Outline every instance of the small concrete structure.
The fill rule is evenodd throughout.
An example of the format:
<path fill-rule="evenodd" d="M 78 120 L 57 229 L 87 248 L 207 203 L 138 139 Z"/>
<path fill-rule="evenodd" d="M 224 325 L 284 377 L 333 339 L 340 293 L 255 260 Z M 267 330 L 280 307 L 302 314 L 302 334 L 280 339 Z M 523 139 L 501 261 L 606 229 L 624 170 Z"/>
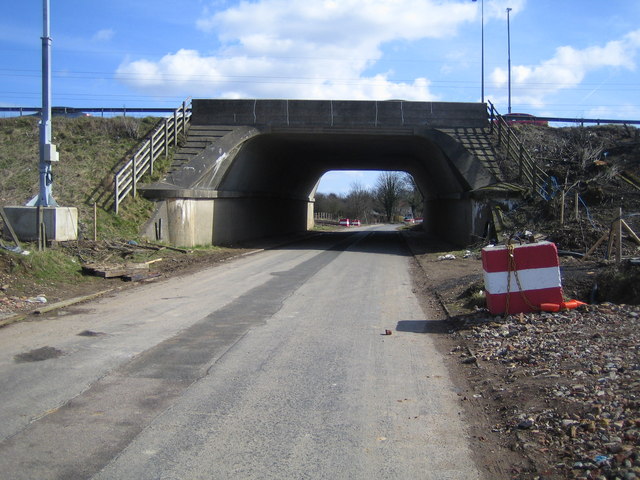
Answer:
<path fill-rule="evenodd" d="M 473 199 L 472 191 L 498 182 L 497 174 L 486 166 L 460 138 L 487 136 L 488 117 L 485 103 L 463 103 L 386 101 L 225 100 L 192 100 L 191 130 L 197 130 L 204 136 L 211 130 L 209 144 L 196 149 L 190 160 L 173 171 L 161 182 L 139 187 L 141 194 L 160 202 L 156 216 L 150 221 L 146 235 L 184 246 L 234 243 L 257 238 L 305 231 L 313 225 L 313 209 L 315 190 L 322 175 L 330 170 L 372 170 L 405 171 L 412 175 L 425 198 L 425 229 L 459 244 L 467 244 L 484 234 L 488 212 Z"/>
<path fill-rule="evenodd" d="M 78 234 L 78 212 L 76 207 L 43 207 L 21 206 L 6 206 L 4 209 L 5 213 L 19 240 L 24 241 L 37 241 L 39 228 L 38 223 L 38 209 L 40 208 L 42 212 L 42 222 L 44 223 L 46 238 L 47 241 L 64 241 L 77 240 Z"/>

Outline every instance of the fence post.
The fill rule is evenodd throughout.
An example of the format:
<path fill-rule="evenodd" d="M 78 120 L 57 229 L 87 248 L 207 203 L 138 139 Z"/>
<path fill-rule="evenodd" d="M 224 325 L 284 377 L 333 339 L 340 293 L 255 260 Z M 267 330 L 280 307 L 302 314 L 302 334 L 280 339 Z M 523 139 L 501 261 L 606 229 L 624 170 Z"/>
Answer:
<path fill-rule="evenodd" d="M 616 258 L 616 262 L 619 263 L 622 261 L 622 209 L 620 206 L 619 210 L 619 214 L 618 219 L 615 225 L 616 231 L 615 233 L 616 237 L 616 252 L 615 254 Z"/>
<path fill-rule="evenodd" d="M 132 162 L 132 189 L 133 193 L 132 194 L 135 199 L 137 192 L 137 164 L 136 166 L 137 159 L 137 155 L 136 153 L 133 157 Z"/>
<path fill-rule="evenodd" d="M 178 134 L 177 127 L 178 118 L 177 115 L 177 110 L 175 110 L 173 114 L 174 119 L 174 123 L 173 127 L 174 131 L 174 140 L 173 138 L 174 143 L 174 147 L 177 146 L 177 132 Z"/>
<path fill-rule="evenodd" d="M 164 150 L 165 158 L 169 157 L 168 156 L 168 120 L 169 119 L 165 118 L 164 123 Z"/>
<path fill-rule="evenodd" d="M 118 214 L 119 206 L 119 176 L 117 173 L 114 178 L 114 210 L 116 215 Z"/>
<path fill-rule="evenodd" d="M 150 143 L 150 174 L 153 174 L 154 160 L 155 160 L 154 151 L 154 139 L 155 133 L 152 133 L 149 141 Z"/>
<path fill-rule="evenodd" d="M 182 122 L 182 127 L 181 131 L 184 136 L 186 124 L 186 101 L 183 101 L 182 104 L 182 119 L 181 124 Z"/>
<path fill-rule="evenodd" d="M 493 104 L 490 104 L 490 111 L 489 109 L 490 115 L 490 134 L 493 134 L 494 132 L 494 123 L 495 121 Z"/>

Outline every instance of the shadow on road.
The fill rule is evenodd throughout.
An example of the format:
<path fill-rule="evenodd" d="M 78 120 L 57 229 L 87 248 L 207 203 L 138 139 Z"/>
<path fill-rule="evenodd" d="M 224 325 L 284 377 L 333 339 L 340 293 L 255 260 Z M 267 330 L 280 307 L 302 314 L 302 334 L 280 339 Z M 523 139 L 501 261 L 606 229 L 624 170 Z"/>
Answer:
<path fill-rule="evenodd" d="M 396 331 L 401 332 L 417 333 L 436 334 L 446 334 L 450 329 L 450 325 L 447 320 L 402 320 L 397 322 Z"/>

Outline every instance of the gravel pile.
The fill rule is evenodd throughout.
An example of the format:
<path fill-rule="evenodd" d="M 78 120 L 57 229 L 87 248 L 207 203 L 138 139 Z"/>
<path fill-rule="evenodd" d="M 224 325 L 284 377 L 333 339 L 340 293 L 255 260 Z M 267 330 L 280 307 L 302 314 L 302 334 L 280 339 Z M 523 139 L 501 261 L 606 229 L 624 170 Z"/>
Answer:
<path fill-rule="evenodd" d="M 640 479 L 640 306 L 601 304 L 564 312 L 525 314 L 503 317 L 491 317 L 485 311 L 452 319 L 459 346 L 452 353 L 460 356 L 463 363 L 478 371 L 474 397 L 487 404 L 485 408 L 494 421 L 493 432 L 499 434 L 514 449 L 521 449 L 534 467 L 513 470 L 514 479 Z"/>

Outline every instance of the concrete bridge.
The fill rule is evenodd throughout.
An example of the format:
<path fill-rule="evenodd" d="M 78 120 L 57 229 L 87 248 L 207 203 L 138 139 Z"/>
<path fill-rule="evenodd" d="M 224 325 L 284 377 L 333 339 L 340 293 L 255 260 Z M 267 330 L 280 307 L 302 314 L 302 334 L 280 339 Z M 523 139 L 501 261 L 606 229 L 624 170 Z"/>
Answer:
<path fill-rule="evenodd" d="M 313 225 L 314 195 L 322 174 L 332 170 L 376 170 L 405 171 L 412 175 L 425 198 L 425 229 L 459 244 L 464 244 L 483 234 L 488 214 L 485 202 L 476 198 L 473 191 L 500 181 L 487 137 L 488 117 L 485 104 L 393 101 L 219 100 L 193 100 L 191 124 L 187 144 L 182 151 L 190 155 L 161 182 L 138 188 L 145 196 L 159 201 L 159 207 L 148 228 L 147 235 L 152 236 L 160 234 L 172 243 L 186 246 L 233 243 L 272 235 L 305 231 Z"/>

